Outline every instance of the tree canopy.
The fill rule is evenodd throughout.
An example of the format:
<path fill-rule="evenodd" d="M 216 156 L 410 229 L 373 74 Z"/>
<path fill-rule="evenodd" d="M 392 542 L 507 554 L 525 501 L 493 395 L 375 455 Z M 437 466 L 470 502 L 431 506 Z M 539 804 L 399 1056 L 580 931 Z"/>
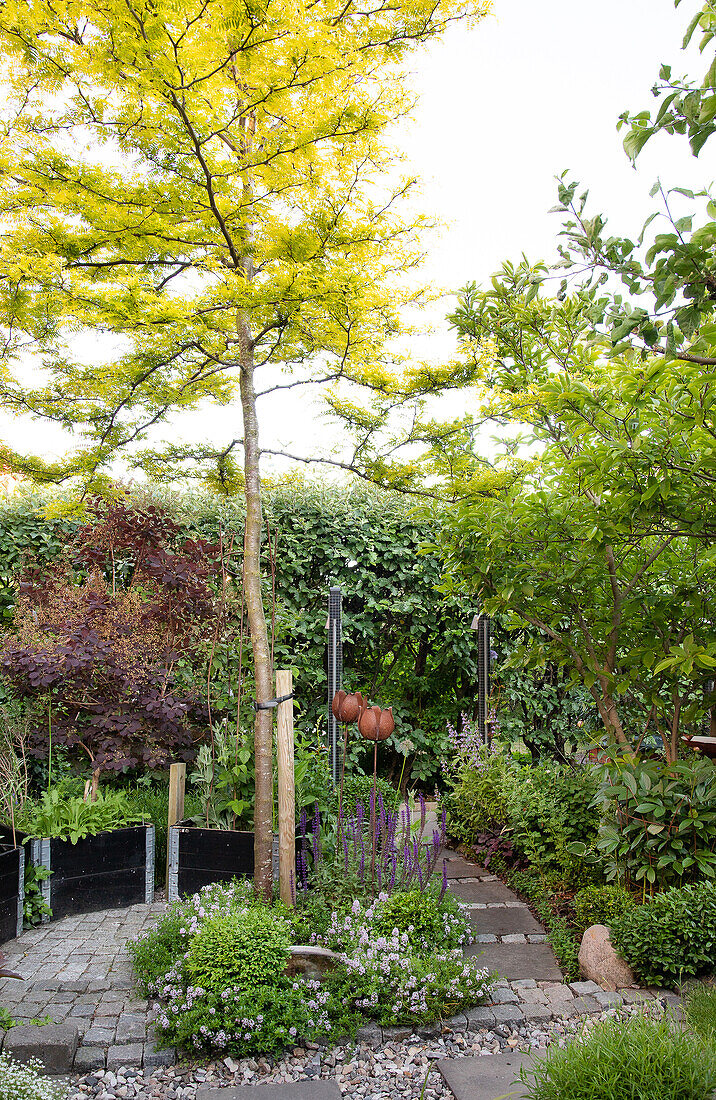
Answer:
<path fill-rule="evenodd" d="M 75 450 L 55 462 L 3 448 L 4 462 L 43 481 L 76 476 L 85 487 L 97 488 L 117 451 L 137 445 L 170 414 L 195 407 L 206 398 L 225 404 L 239 398 L 242 418 L 231 438 L 192 448 L 172 445 L 144 458 L 163 478 L 172 464 L 209 458 L 217 483 L 227 491 L 243 486 L 246 500 L 243 591 L 251 633 L 257 694 L 255 851 L 256 887 L 266 895 L 271 890 L 272 670 L 260 580 L 261 497 L 258 401 L 273 391 L 331 380 L 388 392 L 392 385 L 383 343 L 400 329 L 399 306 L 413 294 L 398 277 L 418 259 L 417 222 L 406 221 L 395 208 L 411 181 L 400 178 L 384 130 L 411 107 L 398 66 L 409 50 L 438 36 L 453 19 L 484 14 L 482 0 L 422 0 L 364 5 L 326 0 L 279 3 L 227 0 L 34 1 L 9 2 L 0 14 L 0 46 L 10 94 L 4 113 L 2 220 L 0 315 L 5 326 L 0 401 L 5 408 L 46 418 L 75 433 Z M 77 351 L 77 337 L 93 337 L 93 353 L 83 358 Z M 97 355 L 97 334 L 112 337 Z M 243 452 L 243 470 L 232 457 Z"/>
<path fill-rule="evenodd" d="M 589 688 L 608 734 L 625 748 L 637 749 L 649 733 L 659 733 L 668 759 L 675 759 L 682 731 L 694 732 L 714 702 L 712 679 L 716 652 L 713 532 L 716 528 L 713 491 L 716 480 L 716 265 L 716 207 L 709 195 L 655 184 L 651 193 L 661 204 L 633 240 L 608 234 L 606 216 L 589 212 L 589 196 L 565 175 L 559 179 L 557 211 L 563 218 L 558 261 L 553 264 L 506 264 L 487 287 L 467 286 L 451 318 L 482 393 L 478 414 L 455 436 L 453 452 L 439 454 L 439 466 L 454 504 L 443 512 L 448 590 L 474 591 L 490 609 L 506 612 L 542 631 L 545 648 Z M 624 146 L 632 158 L 657 131 L 687 135 L 697 155 L 713 132 L 714 60 L 701 84 L 671 81 L 671 69 L 664 67 L 654 94 L 662 101 L 655 119 L 645 112 L 620 118 L 630 126 Z M 716 11 L 709 1 L 688 28 L 686 42 L 701 28 L 703 53 L 713 54 Z M 480 458 L 475 447 L 476 430 L 489 424 L 503 427 L 502 445 L 495 459 Z M 672 210 L 676 202 L 692 207 L 680 217 Z M 664 233 L 656 218 L 668 221 Z"/>

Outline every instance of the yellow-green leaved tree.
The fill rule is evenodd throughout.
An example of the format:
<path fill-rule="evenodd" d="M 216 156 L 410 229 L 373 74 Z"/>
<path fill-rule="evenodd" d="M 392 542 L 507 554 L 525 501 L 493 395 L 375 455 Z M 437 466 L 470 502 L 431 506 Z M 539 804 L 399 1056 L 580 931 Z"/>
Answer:
<path fill-rule="evenodd" d="M 0 371 L 0 407 L 54 421 L 74 434 L 67 457 L 55 463 L 5 446 L 0 460 L 43 481 L 76 479 L 85 491 L 98 486 L 119 449 L 131 450 L 171 413 L 209 400 L 240 405 L 242 420 L 232 440 L 213 441 L 206 449 L 176 448 L 164 459 L 212 457 L 219 481 L 242 483 L 246 495 L 245 584 L 259 705 L 274 695 L 259 570 L 261 507 L 258 397 L 279 388 L 331 381 L 391 391 L 383 341 L 399 330 L 400 272 L 416 260 L 418 224 L 402 221 L 395 204 L 409 183 L 386 189 L 385 179 L 395 179 L 384 130 L 409 107 L 400 70 L 408 51 L 440 34 L 452 20 L 485 14 L 483 0 L 104 0 L 7 0 L 0 14 L 0 55 L 9 96 L 2 112 L 0 227 L 0 320 L 4 326 Z M 271 888 L 272 712 L 259 709 L 256 719 L 256 888 L 265 895 Z M 95 362 L 86 352 L 88 334 L 109 334 Z M 231 456 L 243 453 L 243 473 Z"/>

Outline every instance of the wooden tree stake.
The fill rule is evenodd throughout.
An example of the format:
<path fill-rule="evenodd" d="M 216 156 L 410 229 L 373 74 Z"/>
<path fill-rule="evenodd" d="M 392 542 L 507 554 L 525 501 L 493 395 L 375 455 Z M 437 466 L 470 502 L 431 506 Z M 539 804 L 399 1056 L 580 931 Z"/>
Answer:
<path fill-rule="evenodd" d="M 295 800 L 293 699 L 278 704 L 277 714 L 278 817 L 279 853 L 279 880 L 280 898 L 288 906 L 294 906 L 295 884 Z M 276 671 L 276 694 L 278 698 L 293 693 L 292 671 Z"/>
<path fill-rule="evenodd" d="M 170 766 L 168 814 L 168 829 L 179 821 L 183 820 L 184 814 L 186 763 L 177 763 Z M 170 846 L 167 842 L 167 864 L 166 871 L 168 884 L 169 872 L 169 856 Z"/>

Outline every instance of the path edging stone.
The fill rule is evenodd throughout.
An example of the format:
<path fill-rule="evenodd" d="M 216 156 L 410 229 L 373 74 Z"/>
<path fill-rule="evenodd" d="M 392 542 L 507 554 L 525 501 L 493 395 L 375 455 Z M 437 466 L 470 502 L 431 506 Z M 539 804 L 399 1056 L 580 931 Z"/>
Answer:
<path fill-rule="evenodd" d="M 77 1025 L 69 1023 L 40 1025 L 17 1025 L 6 1032 L 3 1044 L 3 1052 L 20 1062 L 24 1063 L 37 1058 L 48 1075 L 64 1075 L 71 1072 L 80 1040 L 79 1029 Z"/>

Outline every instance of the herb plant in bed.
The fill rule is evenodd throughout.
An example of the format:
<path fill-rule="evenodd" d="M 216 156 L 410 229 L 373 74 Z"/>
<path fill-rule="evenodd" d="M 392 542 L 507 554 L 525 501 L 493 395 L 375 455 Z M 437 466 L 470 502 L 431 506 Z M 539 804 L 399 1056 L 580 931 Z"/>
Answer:
<path fill-rule="evenodd" d="M 252 752 L 243 738 L 220 729 L 214 733 L 213 745 L 205 744 L 200 747 L 190 780 L 200 800 L 202 812 L 194 818 L 180 822 L 169 829 L 167 896 L 170 901 L 191 895 L 208 884 L 252 877 L 254 868 L 254 833 L 250 827 L 253 823 L 254 783 Z"/>
<path fill-rule="evenodd" d="M 37 805 L 27 808 L 22 822 L 27 834 L 31 861 L 34 866 L 46 868 L 50 873 L 41 883 L 43 897 L 54 918 L 109 908 L 121 908 L 138 903 L 150 903 L 154 896 L 154 829 L 133 812 L 126 794 L 120 791 L 98 791 L 93 801 L 85 801 L 82 797 L 64 795 L 59 787 L 45 792 Z"/>

